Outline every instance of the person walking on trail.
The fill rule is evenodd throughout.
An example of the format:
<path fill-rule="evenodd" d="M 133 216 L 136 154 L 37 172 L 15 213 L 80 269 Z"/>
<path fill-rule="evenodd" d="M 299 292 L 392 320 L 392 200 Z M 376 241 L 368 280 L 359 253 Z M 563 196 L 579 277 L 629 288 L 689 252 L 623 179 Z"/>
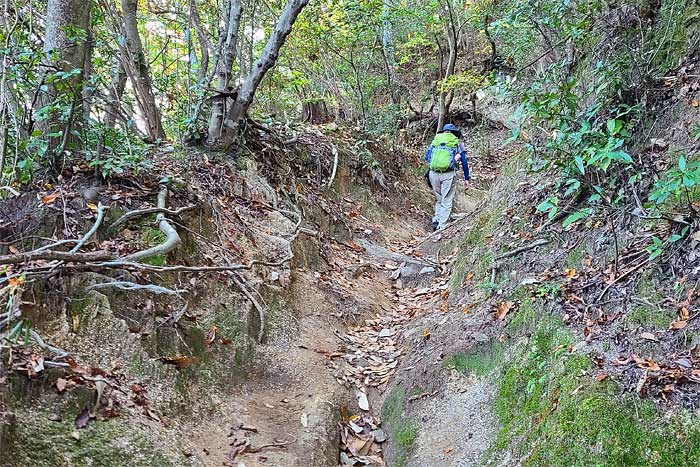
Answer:
<path fill-rule="evenodd" d="M 435 212 L 432 223 L 433 230 L 442 230 L 448 222 L 451 214 L 456 188 L 455 180 L 458 162 L 461 162 L 464 176 L 464 187 L 466 191 L 470 186 L 470 174 L 465 149 L 460 139 L 462 135 L 460 130 L 453 124 L 447 124 L 437 133 L 425 154 L 424 158 L 430 168 L 427 176 L 429 184 L 436 196 Z"/>

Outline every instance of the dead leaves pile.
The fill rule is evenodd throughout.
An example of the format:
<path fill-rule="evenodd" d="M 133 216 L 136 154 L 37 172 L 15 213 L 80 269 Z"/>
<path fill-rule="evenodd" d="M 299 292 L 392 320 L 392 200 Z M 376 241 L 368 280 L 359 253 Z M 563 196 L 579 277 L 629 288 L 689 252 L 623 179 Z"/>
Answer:
<path fill-rule="evenodd" d="M 385 466 L 383 459 L 381 444 L 386 441 L 386 434 L 380 427 L 380 420 L 369 413 L 364 413 L 360 415 L 349 415 L 347 407 L 343 406 L 341 410 L 342 419 L 340 423 L 341 433 L 341 443 L 340 466 L 362 466 L 381 467 Z"/>
<path fill-rule="evenodd" d="M 344 357 L 345 365 L 341 368 L 331 361 L 332 366 L 336 369 L 336 378 L 340 384 L 345 384 L 356 388 L 377 387 L 385 385 L 396 370 L 398 363 L 398 358 L 402 352 L 398 347 L 394 337 L 395 332 L 393 328 L 401 318 L 390 315 L 367 320 L 364 326 L 359 326 L 349 329 L 346 334 L 335 333 L 343 342 Z"/>

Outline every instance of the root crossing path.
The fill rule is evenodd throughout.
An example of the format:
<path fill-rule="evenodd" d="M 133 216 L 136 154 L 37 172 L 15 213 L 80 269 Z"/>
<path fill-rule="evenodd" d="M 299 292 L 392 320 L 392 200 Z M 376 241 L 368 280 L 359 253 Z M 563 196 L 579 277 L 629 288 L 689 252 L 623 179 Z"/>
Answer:
<path fill-rule="evenodd" d="M 446 386 L 442 397 L 437 389 L 408 395 L 409 404 L 424 408 L 425 413 L 416 413 L 415 425 L 444 416 L 444 422 L 435 420 L 438 430 L 422 429 L 413 441 L 422 452 L 391 464 L 393 445 L 397 443 L 393 420 L 383 420 L 382 404 L 386 405 L 388 392 L 405 391 L 400 374 L 409 375 L 412 368 L 409 363 L 417 358 L 415 342 L 428 341 L 431 333 L 420 323 L 431 316 L 442 318 L 446 310 L 451 265 L 455 252 L 450 246 L 458 234 L 453 225 L 441 235 L 428 235 L 417 222 L 403 219 L 387 225 L 363 225 L 355 230 L 362 233 L 352 241 L 336 244 L 331 267 L 322 272 L 297 269 L 280 311 L 273 316 L 267 343 L 256 350 L 254 374 L 242 386 L 242 390 L 214 403 L 220 416 L 194 421 L 188 431 L 200 458 L 209 466 L 262 467 L 320 467 L 362 465 L 467 466 L 471 463 L 440 463 L 438 457 L 445 455 L 444 444 L 464 434 L 455 430 L 455 424 L 465 421 L 456 418 L 467 412 L 476 413 L 488 400 L 489 392 L 478 386 L 466 392 L 453 384 Z M 470 458 L 479 458 L 479 449 L 468 448 Z M 457 414 L 452 409 L 451 394 L 457 397 Z"/>

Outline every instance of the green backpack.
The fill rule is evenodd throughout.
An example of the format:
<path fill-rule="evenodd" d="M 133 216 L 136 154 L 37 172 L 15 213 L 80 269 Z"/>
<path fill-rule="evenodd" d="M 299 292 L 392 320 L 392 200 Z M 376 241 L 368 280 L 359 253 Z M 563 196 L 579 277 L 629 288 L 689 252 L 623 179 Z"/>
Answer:
<path fill-rule="evenodd" d="M 455 135 L 449 132 L 444 132 L 436 135 L 431 144 L 432 148 L 431 158 L 429 163 L 430 169 L 436 172 L 448 172 L 453 166 L 453 159 L 458 151 L 459 140 Z"/>

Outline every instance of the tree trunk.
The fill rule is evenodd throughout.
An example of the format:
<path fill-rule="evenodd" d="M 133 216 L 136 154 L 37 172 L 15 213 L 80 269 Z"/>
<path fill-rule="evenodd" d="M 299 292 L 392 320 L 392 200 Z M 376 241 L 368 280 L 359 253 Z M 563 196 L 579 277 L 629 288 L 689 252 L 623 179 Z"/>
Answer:
<path fill-rule="evenodd" d="M 325 100 L 321 99 L 312 99 L 303 101 L 302 106 L 302 121 L 313 124 L 320 124 L 327 123 L 332 120 Z"/>
<path fill-rule="evenodd" d="M 117 68 L 107 91 L 108 93 L 108 100 L 106 108 L 106 113 L 104 121 L 105 126 L 111 129 L 115 127 L 116 121 L 121 112 L 120 108 L 121 108 L 120 102 L 127 82 L 127 75 L 121 62 L 117 63 Z"/>
<path fill-rule="evenodd" d="M 449 55 L 447 68 L 442 81 L 446 80 L 454 74 L 457 56 L 457 40 L 450 30 L 448 34 Z M 439 131 L 445 123 L 446 115 L 448 114 L 452 99 L 452 93 L 441 90 L 439 99 L 438 130 Z"/>
<path fill-rule="evenodd" d="M 448 18 L 446 18 L 447 28 L 447 44 L 450 50 L 449 58 L 447 60 L 447 69 L 442 81 L 445 81 L 454 74 L 457 61 L 457 55 L 459 44 L 460 29 L 457 24 L 457 18 L 453 10 L 451 0 L 445 1 L 445 9 L 447 10 Z M 440 92 L 440 101 L 439 105 L 437 130 L 440 131 L 445 123 L 445 119 L 450 109 L 453 95 L 452 91 L 445 91 L 443 88 Z"/>
<path fill-rule="evenodd" d="M 400 100 L 400 96 L 396 91 L 394 83 L 395 81 L 394 72 L 396 68 L 395 51 L 393 41 L 393 27 L 391 19 L 392 7 L 392 0 L 383 0 L 382 7 L 382 50 L 386 69 L 387 81 L 387 85 L 390 92 L 393 104 L 398 104 Z"/>
<path fill-rule="evenodd" d="M 203 27 L 196 3 L 196 0 L 190 0 L 190 18 L 192 26 L 195 31 L 199 44 L 200 52 L 200 63 L 197 75 L 197 80 L 199 84 L 203 84 L 206 78 L 209 65 L 209 59 L 212 47 L 209 37 Z"/>
<path fill-rule="evenodd" d="M 166 136 L 162 126 L 161 115 L 154 96 L 150 73 L 149 65 L 145 57 L 141 40 L 138 29 L 137 16 L 137 6 L 138 0 L 121 0 L 124 24 L 125 41 L 126 45 L 125 49 L 126 53 L 124 67 L 128 67 L 139 107 L 146 121 L 148 140 L 152 142 L 164 139 Z"/>
<path fill-rule="evenodd" d="M 51 112 L 43 126 L 47 133 L 57 135 L 49 137 L 49 147 L 53 157 L 52 164 L 54 170 L 58 170 L 63 151 L 68 143 L 72 142 L 69 136 L 73 118 L 77 115 L 82 116 L 82 89 L 83 81 L 86 77 L 84 70 L 87 51 L 86 35 L 81 35 L 89 30 L 90 6 L 79 0 L 49 0 L 47 6 L 45 38 L 43 51 L 46 55 L 47 65 L 52 68 L 67 72 L 77 69 L 81 72 L 61 82 L 60 91 L 53 83 L 47 85 L 47 91 L 39 101 L 40 108 L 51 104 L 59 100 L 71 106 L 68 121 L 62 120 L 58 112 Z M 68 31 L 82 32 L 77 34 Z"/>
<path fill-rule="evenodd" d="M 255 93 L 267 71 L 274 66 L 279 55 L 280 50 L 284 43 L 301 11 L 308 4 L 309 0 L 288 0 L 274 30 L 257 62 L 244 81 L 230 110 L 224 123 L 225 134 L 222 141 L 227 144 L 231 144 L 236 139 L 240 125 L 253 101 Z"/>
<path fill-rule="evenodd" d="M 219 93 L 213 100 L 208 132 L 207 144 L 216 145 L 221 139 L 224 129 L 224 120 L 227 108 L 228 95 L 232 94 L 234 90 L 231 81 L 233 66 L 236 55 L 242 8 L 240 0 L 227 0 L 222 5 L 222 13 L 224 26 L 221 30 L 217 47 L 217 53 L 219 58 L 217 62 L 216 76 L 217 80 L 216 89 Z"/>

